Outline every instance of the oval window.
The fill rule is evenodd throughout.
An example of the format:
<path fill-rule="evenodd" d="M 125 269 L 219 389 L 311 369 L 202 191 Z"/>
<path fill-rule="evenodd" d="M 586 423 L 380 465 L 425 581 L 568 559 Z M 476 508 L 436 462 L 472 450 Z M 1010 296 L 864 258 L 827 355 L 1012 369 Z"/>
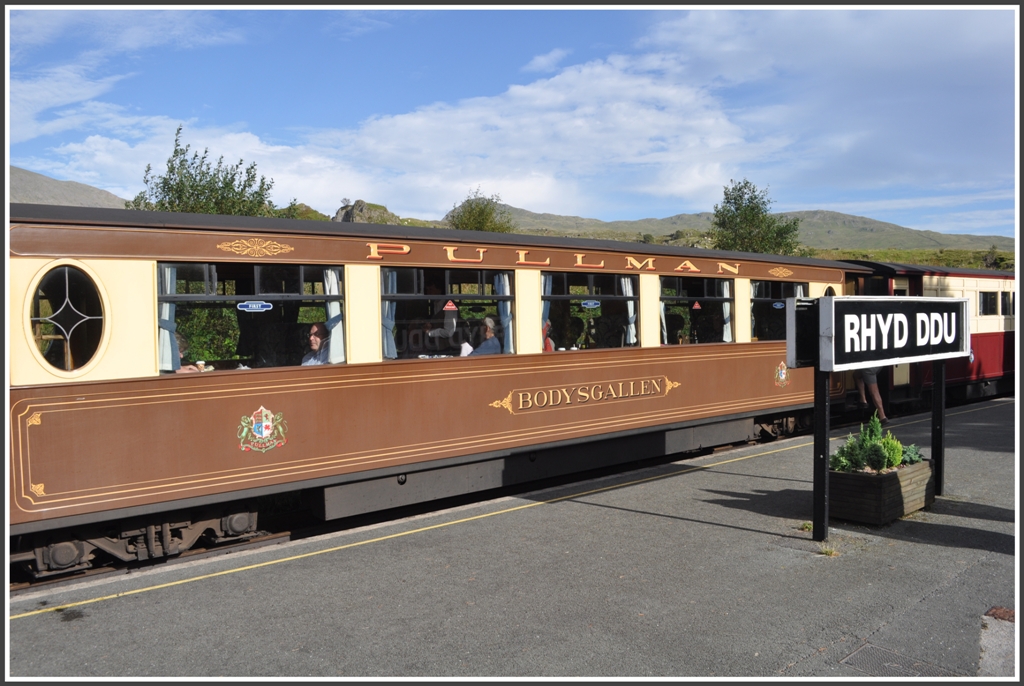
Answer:
<path fill-rule="evenodd" d="M 90 277 L 81 270 L 71 266 L 61 266 L 47 272 L 37 286 L 34 294 L 30 322 L 33 338 L 42 356 L 54 367 L 63 371 L 72 371 L 85 366 L 95 354 L 101 342 L 103 329 L 103 316 L 101 300 L 97 287 Z"/>

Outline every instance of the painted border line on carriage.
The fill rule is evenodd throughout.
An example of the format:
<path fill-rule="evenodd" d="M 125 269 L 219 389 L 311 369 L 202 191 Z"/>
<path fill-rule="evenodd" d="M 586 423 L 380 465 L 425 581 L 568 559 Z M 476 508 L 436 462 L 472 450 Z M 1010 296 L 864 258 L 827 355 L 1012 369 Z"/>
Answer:
<path fill-rule="evenodd" d="M 835 372 L 889 365 L 964 357 L 971 353 L 969 298 L 902 297 L 880 296 L 832 296 L 815 299 L 787 298 L 787 364 L 791 367 L 814 366 L 822 371 Z"/>

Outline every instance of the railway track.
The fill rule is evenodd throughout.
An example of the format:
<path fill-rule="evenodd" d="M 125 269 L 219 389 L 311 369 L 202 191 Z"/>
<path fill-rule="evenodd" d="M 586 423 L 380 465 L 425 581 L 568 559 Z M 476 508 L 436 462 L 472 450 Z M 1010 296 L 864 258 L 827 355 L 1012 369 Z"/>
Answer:
<path fill-rule="evenodd" d="M 208 548 L 194 548 L 176 556 L 129 565 L 97 567 L 57 577 L 52 577 L 36 580 L 26 580 L 12 581 L 9 585 L 9 596 L 13 597 L 41 589 L 51 589 L 97 578 L 124 575 L 152 568 L 157 565 L 166 566 L 245 551 L 282 543 L 292 540 L 292 532 L 285 531 L 276 533 L 267 532 L 246 541 Z"/>

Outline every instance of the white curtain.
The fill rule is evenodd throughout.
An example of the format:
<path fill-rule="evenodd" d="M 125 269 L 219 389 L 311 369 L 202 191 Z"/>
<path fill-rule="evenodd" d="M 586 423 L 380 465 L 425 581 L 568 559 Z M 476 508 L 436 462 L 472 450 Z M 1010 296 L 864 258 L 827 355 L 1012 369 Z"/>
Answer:
<path fill-rule="evenodd" d="M 550 296 L 552 292 L 552 274 L 542 274 L 542 296 Z M 543 331 L 544 324 L 546 323 L 549 318 L 551 304 L 549 300 L 542 300 L 542 307 L 541 330 Z M 542 350 L 544 349 L 544 341 L 541 340 Z"/>
<path fill-rule="evenodd" d="M 180 358 L 177 343 L 174 334 L 176 330 L 175 313 L 176 307 L 174 303 L 159 303 L 158 340 L 158 367 L 160 371 L 175 371 L 180 369 Z M 160 295 L 173 295 L 176 291 L 176 268 L 172 266 L 160 265 L 158 269 L 158 291 Z"/>
<path fill-rule="evenodd" d="M 397 359 L 397 350 L 394 331 L 397 301 L 382 299 L 382 326 L 383 358 L 388 359 Z M 383 269 L 382 273 L 384 295 L 395 294 L 397 290 L 397 272 L 392 269 Z"/>
<path fill-rule="evenodd" d="M 498 311 L 504 337 L 503 352 L 509 354 L 514 353 L 512 330 L 512 325 L 511 302 L 507 301 L 498 301 Z M 509 275 L 505 273 L 495 275 L 494 280 L 495 293 L 500 296 L 506 296 L 510 294 L 510 286 Z"/>
<path fill-rule="evenodd" d="M 723 342 L 733 342 L 731 314 L 731 304 L 727 301 L 722 304 L 723 312 Z M 731 292 L 730 281 L 727 280 L 722 283 L 723 291 L 723 295 L 726 299 L 731 297 Z"/>
<path fill-rule="evenodd" d="M 340 300 L 326 301 L 327 320 L 326 325 L 330 332 L 329 345 L 329 356 L 328 361 L 332 364 L 345 362 L 345 350 L 344 329 L 342 325 L 342 313 Z M 340 296 L 340 268 L 325 268 L 323 274 L 325 295 Z"/>
<path fill-rule="evenodd" d="M 632 300 L 627 300 L 628 321 L 628 325 L 626 329 L 626 345 L 632 346 L 636 344 L 637 340 L 636 333 L 636 303 Z M 631 298 L 634 295 L 631 276 L 620 276 L 620 284 L 623 295 Z"/>
<path fill-rule="evenodd" d="M 661 300 L 660 305 L 661 333 L 662 344 L 667 345 L 668 343 L 666 313 L 666 308 L 665 301 Z"/>
<path fill-rule="evenodd" d="M 796 286 L 796 290 L 795 297 L 800 298 L 806 297 L 804 295 L 804 291 L 803 284 L 797 284 Z"/>

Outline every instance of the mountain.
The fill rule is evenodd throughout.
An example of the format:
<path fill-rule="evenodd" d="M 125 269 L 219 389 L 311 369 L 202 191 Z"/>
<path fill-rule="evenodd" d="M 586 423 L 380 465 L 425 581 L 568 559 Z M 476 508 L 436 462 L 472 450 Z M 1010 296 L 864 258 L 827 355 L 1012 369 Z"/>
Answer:
<path fill-rule="evenodd" d="M 950 249 L 987 250 L 994 245 L 999 250 L 1014 252 L 1014 237 L 949 234 L 912 229 L 863 217 L 822 210 L 780 213 L 801 219 L 799 239 L 803 245 L 820 249 Z M 692 243 L 711 226 L 712 213 L 680 214 L 661 219 L 651 218 L 605 222 L 597 219 L 534 212 L 505 205 L 519 227 L 519 233 L 570 236 L 632 241 L 645 234 L 656 238 L 674 236 L 676 241 Z M 106 191 L 73 181 L 60 181 L 16 167 L 10 166 L 10 202 L 117 208 L 124 208 L 124 200 Z M 395 222 L 402 225 L 443 226 L 443 221 L 405 218 Z M 370 208 L 387 209 L 382 206 L 366 204 Z"/>
<path fill-rule="evenodd" d="M 62 181 L 10 165 L 10 203 L 26 203 L 124 209 L 126 201 L 111 193 L 88 185 L 72 181 Z"/>
<path fill-rule="evenodd" d="M 995 245 L 998 249 L 1012 252 L 1015 248 L 1015 239 L 1002 236 L 984 236 L 964 234 L 947 234 L 930 231 L 917 230 L 863 217 L 821 210 L 780 213 L 780 216 L 800 218 L 799 243 L 813 248 L 870 249 L 892 248 L 897 249 L 936 249 L 940 248 L 986 250 Z M 681 236 L 694 237 L 710 228 L 714 213 L 681 214 L 661 219 L 649 218 L 631 221 L 615 221 L 609 222 L 588 218 L 535 213 L 507 206 L 522 232 L 527 233 L 635 240 L 638 235 L 666 236 L 681 232 Z"/>

